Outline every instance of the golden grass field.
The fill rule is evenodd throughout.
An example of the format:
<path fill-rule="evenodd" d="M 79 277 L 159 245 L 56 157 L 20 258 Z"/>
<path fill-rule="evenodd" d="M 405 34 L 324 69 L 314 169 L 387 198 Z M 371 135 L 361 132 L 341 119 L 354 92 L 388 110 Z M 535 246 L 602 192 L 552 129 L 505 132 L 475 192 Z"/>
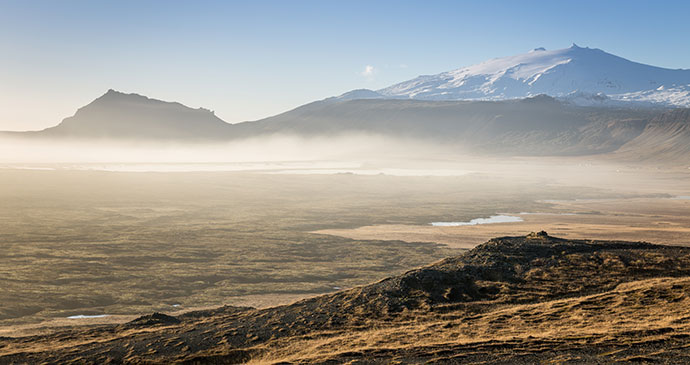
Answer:
<path fill-rule="evenodd" d="M 492 240 L 462 255 L 368 285 L 296 302 L 290 305 L 259 309 L 228 307 L 189 313 L 172 317 L 161 314 L 148 315 L 122 325 L 74 328 L 36 336 L 0 339 L 0 363 L 42 363 L 216 363 L 291 364 L 322 363 L 484 363 L 526 364 L 538 362 L 610 363 L 615 362 L 686 363 L 690 358 L 690 248 L 654 245 L 619 241 L 572 241 L 547 236 L 542 233 Z"/>

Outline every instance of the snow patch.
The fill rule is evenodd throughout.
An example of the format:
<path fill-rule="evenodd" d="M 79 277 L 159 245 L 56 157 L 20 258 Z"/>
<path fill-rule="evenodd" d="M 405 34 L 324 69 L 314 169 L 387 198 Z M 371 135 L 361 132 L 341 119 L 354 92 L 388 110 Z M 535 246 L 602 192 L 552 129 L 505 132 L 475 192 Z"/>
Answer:
<path fill-rule="evenodd" d="M 541 47 L 524 54 L 493 59 L 474 65 L 434 75 L 426 75 L 379 90 L 369 96 L 378 97 L 429 100 L 498 100 L 522 98 L 532 95 L 545 94 L 554 97 L 571 97 L 571 103 L 579 105 L 651 106 L 656 105 L 690 107 L 690 70 L 671 70 L 633 62 L 597 49 L 583 48 L 574 44 L 569 49 L 547 50 Z M 574 99 L 572 93 L 581 93 Z M 596 96 L 586 98 L 581 95 Z"/>

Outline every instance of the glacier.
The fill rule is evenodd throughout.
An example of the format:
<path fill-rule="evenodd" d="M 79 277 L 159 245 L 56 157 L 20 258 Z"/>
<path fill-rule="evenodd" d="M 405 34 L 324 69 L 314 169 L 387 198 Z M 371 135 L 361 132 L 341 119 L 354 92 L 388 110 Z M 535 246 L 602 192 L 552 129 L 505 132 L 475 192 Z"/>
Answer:
<path fill-rule="evenodd" d="M 474 65 L 434 75 L 425 75 L 378 90 L 359 90 L 344 94 L 337 99 L 345 100 L 356 98 L 368 99 L 377 98 L 428 100 L 501 100 L 522 98 L 545 94 L 578 105 L 585 105 L 690 107 L 690 69 L 669 69 L 637 63 L 595 48 L 581 47 L 574 44 L 569 48 L 553 50 L 538 48 L 523 54 L 493 59 Z"/>

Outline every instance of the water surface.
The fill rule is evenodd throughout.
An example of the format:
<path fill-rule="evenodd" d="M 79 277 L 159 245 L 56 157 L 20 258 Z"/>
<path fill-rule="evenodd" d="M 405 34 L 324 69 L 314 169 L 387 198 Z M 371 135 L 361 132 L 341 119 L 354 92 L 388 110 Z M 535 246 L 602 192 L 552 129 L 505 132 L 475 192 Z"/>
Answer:
<path fill-rule="evenodd" d="M 434 226 L 470 226 L 484 224 L 505 223 L 520 222 L 524 220 L 520 217 L 507 215 L 494 215 L 487 218 L 476 218 L 466 222 L 432 222 L 431 225 Z"/>
<path fill-rule="evenodd" d="M 102 314 L 100 315 L 79 315 L 69 316 L 66 318 L 71 319 L 80 319 L 99 318 L 103 318 L 108 316 L 110 316 L 106 314 Z"/>

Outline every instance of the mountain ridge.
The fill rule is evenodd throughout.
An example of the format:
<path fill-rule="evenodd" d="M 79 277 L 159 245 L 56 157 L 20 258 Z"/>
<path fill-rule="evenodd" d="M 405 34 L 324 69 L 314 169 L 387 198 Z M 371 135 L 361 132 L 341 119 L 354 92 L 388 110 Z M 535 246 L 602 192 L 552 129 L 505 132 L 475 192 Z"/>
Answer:
<path fill-rule="evenodd" d="M 217 139 L 227 137 L 229 133 L 229 124 L 217 117 L 212 110 L 202 108 L 194 109 L 177 102 L 169 102 L 151 98 L 135 93 L 125 93 L 109 89 L 106 93 L 85 106 L 78 109 L 74 115 L 65 119 L 56 126 L 32 133 L 48 137 L 72 137 L 105 138 L 111 137 L 144 139 L 149 138 L 190 139 Z"/>
<path fill-rule="evenodd" d="M 685 160 L 690 154 L 690 109 L 676 109 L 657 116 L 647 123 L 642 133 L 624 144 L 615 152 L 615 155 L 630 160 L 649 160 L 653 156 L 651 160 L 660 159 L 671 161 Z M 647 154 L 643 155 L 639 151 L 647 151 Z"/>
<path fill-rule="evenodd" d="M 613 153 L 635 139 L 641 160 L 650 162 L 666 160 L 671 163 L 688 161 L 685 145 L 690 144 L 690 134 L 667 135 L 672 144 L 670 148 L 661 150 L 655 146 L 664 143 L 660 133 L 643 133 L 654 119 L 675 111 L 662 108 L 644 108 L 585 106 L 574 105 L 543 94 L 527 98 L 503 100 L 432 100 L 373 98 L 357 98 L 366 92 L 356 91 L 351 99 L 327 99 L 313 102 L 262 120 L 232 124 L 226 123 L 209 110 L 202 108 L 192 109 L 180 103 L 163 101 L 136 94 L 129 94 L 110 90 L 55 126 L 41 131 L 4 133 L 5 136 L 46 140 L 112 140 L 186 143 L 227 142 L 243 139 L 282 136 L 306 138 L 368 135 L 436 144 L 463 154 L 542 156 L 596 155 Z M 690 115 L 676 111 L 675 123 L 690 123 Z M 627 159 L 635 153 L 613 154 Z"/>
<path fill-rule="evenodd" d="M 491 59 L 477 64 L 432 75 L 424 75 L 377 90 L 358 90 L 364 98 L 394 98 L 428 100 L 500 100 L 521 98 L 544 94 L 578 104 L 628 106 L 640 107 L 649 106 L 690 107 L 690 69 L 668 69 L 631 61 L 596 48 L 580 47 L 574 44 L 570 48 L 551 50 L 537 48 L 527 53 Z M 343 94 L 342 98 L 351 98 L 350 92 Z"/>
<path fill-rule="evenodd" d="M 281 114 L 258 121 L 236 124 L 237 128 L 251 129 L 264 135 L 283 133 L 304 136 L 331 136 L 347 133 L 366 133 L 394 137 L 409 138 L 463 148 L 465 153 L 510 155 L 581 155 L 607 153 L 611 152 L 641 133 L 648 120 L 661 113 L 660 110 L 646 109 L 582 107 L 566 104 L 546 95 L 539 95 L 531 98 L 493 101 L 475 100 L 446 101 L 403 99 L 379 99 L 325 100 L 311 103 Z"/>

